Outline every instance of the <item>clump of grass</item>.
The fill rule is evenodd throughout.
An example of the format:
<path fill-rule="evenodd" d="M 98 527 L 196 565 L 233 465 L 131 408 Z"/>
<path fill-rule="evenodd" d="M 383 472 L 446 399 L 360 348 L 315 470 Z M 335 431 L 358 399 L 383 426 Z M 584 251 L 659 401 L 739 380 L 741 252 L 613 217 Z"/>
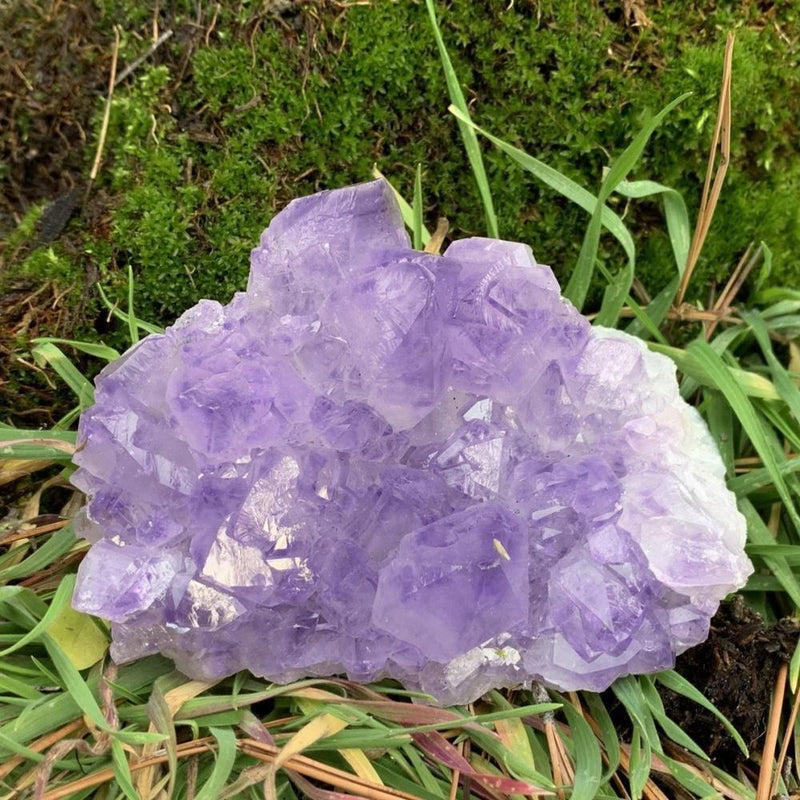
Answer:
<path fill-rule="evenodd" d="M 0 427 L 0 482 L 47 469 L 51 475 L 0 533 L 0 780 L 11 796 L 52 800 L 96 796 L 138 798 L 297 797 L 449 800 L 456 797 L 648 798 L 701 797 L 760 800 L 797 787 L 800 776 L 782 769 L 795 727 L 781 724 L 781 700 L 775 701 L 764 753 L 736 776 L 723 772 L 666 712 L 659 688 L 675 691 L 714 713 L 746 756 L 746 743 L 719 711 L 676 671 L 620 679 L 605 698 L 587 691 L 563 696 L 538 686 L 488 695 L 469 708 L 442 709 L 408 702 L 420 697 L 389 681 L 365 687 L 339 679 L 313 679 L 278 687 L 243 673 L 214 684 L 188 680 L 157 656 L 118 669 L 105 658 L 109 635 L 104 623 L 69 610 L 75 567 L 88 545 L 76 540 L 69 523 L 82 499 L 66 485 L 76 444 L 72 422 L 92 401 L 92 385 L 65 354 L 70 348 L 109 363 L 119 355 L 113 348 L 88 342 L 50 339 L 36 341 L 32 356 L 42 368 L 56 372 L 74 394 L 76 407 L 50 431 Z M 658 123 L 669 119 L 670 106 L 650 120 L 606 172 L 596 196 L 558 171 L 473 122 L 438 26 L 432 1 L 428 1 L 452 106 L 484 207 L 485 224 L 493 231 L 492 172 L 484 167 L 483 136 L 513 162 L 576 206 L 589 222 L 568 291 L 582 305 L 596 270 L 606 283 L 598 318 L 603 324 L 627 326 L 677 363 L 683 396 L 695 401 L 720 447 L 730 484 L 748 521 L 748 550 L 758 569 L 743 595 L 770 622 L 800 608 L 800 518 L 797 503 L 800 492 L 800 422 L 799 353 L 792 342 L 800 333 L 800 293 L 765 284 L 770 250 L 753 248 L 710 308 L 674 304 L 689 256 L 691 236 L 687 204 L 677 191 L 651 181 L 628 181 Z M 660 198 L 665 213 L 671 275 L 664 288 L 637 281 L 637 249 L 627 221 L 613 209 L 613 198 Z M 140 318 L 131 271 L 124 307 L 101 295 L 130 342 L 160 329 Z M 402 204 L 417 247 L 427 244 L 422 169 L 416 170 L 411 203 Z M 615 274 L 599 258 L 606 232 L 619 243 L 628 260 Z M 787 686 L 799 697 L 800 654 L 779 675 L 777 699 Z M 761 287 L 746 308 L 739 301 L 743 274 L 757 270 Z M 627 720 L 625 740 L 619 738 L 620 714 Z"/>

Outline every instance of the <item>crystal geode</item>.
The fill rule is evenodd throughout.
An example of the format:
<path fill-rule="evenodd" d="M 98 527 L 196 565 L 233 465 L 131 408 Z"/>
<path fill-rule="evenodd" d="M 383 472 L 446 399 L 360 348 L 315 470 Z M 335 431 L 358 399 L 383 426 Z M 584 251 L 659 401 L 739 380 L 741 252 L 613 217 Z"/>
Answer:
<path fill-rule="evenodd" d="M 442 257 L 412 250 L 389 185 L 379 181 L 298 199 L 277 215 L 253 252 L 249 286 L 226 306 L 204 299 L 163 334 L 149 336 L 100 373 L 94 406 L 81 417 L 74 483 L 89 496 L 77 530 L 93 544 L 80 568 L 74 607 L 113 621 L 113 658 L 122 662 L 156 652 L 169 655 L 188 676 L 212 680 L 244 669 L 278 682 L 343 673 L 361 682 L 391 676 L 446 703 L 467 703 L 489 689 L 539 680 L 562 689 L 604 689 L 618 676 L 668 668 L 677 654 L 704 639 L 720 598 L 741 586 L 752 569 L 744 554 L 745 523 L 725 485 L 723 464 L 700 415 L 680 398 L 673 363 L 622 332 L 593 327 L 563 298 L 550 268 L 537 264 L 525 245 L 482 238 L 455 241 Z"/>

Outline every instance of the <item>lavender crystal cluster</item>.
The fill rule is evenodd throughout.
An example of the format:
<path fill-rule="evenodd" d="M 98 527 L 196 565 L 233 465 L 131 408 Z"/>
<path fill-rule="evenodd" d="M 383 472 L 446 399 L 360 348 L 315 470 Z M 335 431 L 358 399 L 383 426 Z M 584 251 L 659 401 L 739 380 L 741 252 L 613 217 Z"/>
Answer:
<path fill-rule="evenodd" d="M 535 262 L 527 245 L 479 238 L 455 241 L 442 257 L 411 250 L 391 188 L 379 181 L 298 199 L 274 219 L 253 252 L 249 287 L 226 306 L 204 299 L 161 335 L 149 335 L 97 378 L 96 404 L 81 418 L 74 484 L 89 497 L 78 531 L 93 544 L 80 569 L 74 605 L 113 622 L 113 656 L 120 662 L 161 651 L 193 678 L 218 678 L 244 668 L 278 682 L 343 673 L 362 682 L 390 675 L 449 704 L 469 702 L 490 688 L 539 680 L 564 689 L 603 689 L 620 675 L 666 669 L 680 652 L 703 639 L 721 597 L 741 586 L 752 569 L 743 552 L 745 524 L 725 483 L 722 461 L 700 416 L 679 397 L 673 364 L 625 333 L 593 327 L 564 299 L 550 269 Z"/>

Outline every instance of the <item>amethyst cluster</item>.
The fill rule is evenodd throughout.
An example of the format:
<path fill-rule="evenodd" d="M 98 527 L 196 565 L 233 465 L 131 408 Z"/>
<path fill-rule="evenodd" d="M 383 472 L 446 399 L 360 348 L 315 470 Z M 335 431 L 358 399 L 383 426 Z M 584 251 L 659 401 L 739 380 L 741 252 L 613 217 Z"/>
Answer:
<path fill-rule="evenodd" d="M 244 669 L 278 682 L 343 673 L 362 682 L 390 675 L 447 703 L 468 703 L 490 688 L 539 680 L 564 689 L 605 689 L 617 676 L 669 668 L 676 654 L 702 640 L 721 597 L 741 586 L 752 569 L 743 552 L 746 526 L 724 481 L 724 467 L 701 417 L 679 397 L 673 364 L 627 334 L 591 326 L 561 295 L 551 270 L 535 262 L 527 245 L 480 238 L 455 241 L 442 257 L 412 250 L 389 186 L 379 181 L 297 199 L 276 217 L 253 252 L 249 286 L 226 306 L 204 299 L 161 335 L 149 335 L 97 378 L 96 404 L 81 418 L 74 484 L 89 495 L 77 528 L 93 544 L 80 568 L 74 606 L 113 621 L 113 656 L 120 662 L 161 651 L 192 677 L 210 680 Z"/>

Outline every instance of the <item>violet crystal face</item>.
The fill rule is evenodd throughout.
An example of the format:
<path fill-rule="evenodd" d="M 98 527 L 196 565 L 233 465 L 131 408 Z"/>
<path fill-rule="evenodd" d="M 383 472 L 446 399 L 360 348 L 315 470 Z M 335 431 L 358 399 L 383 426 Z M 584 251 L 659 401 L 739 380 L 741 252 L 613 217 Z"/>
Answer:
<path fill-rule="evenodd" d="M 202 300 L 162 335 L 150 335 L 97 377 L 96 404 L 81 417 L 74 483 L 89 496 L 76 525 L 93 544 L 80 568 L 74 607 L 113 621 L 113 657 L 120 662 L 161 651 L 191 678 L 215 679 L 244 668 L 276 682 L 344 673 L 360 682 L 391 676 L 448 704 L 469 702 L 490 689 L 538 680 L 563 689 L 604 689 L 618 676 L 668 668 L 678 653 L 703 640 L 720 599 L 742 585 L 752 569 L 743 552 L 746 525 L 725 485 L 723 463 L 699 414 L 679 397 L 673 364 L 627 334 L 591 326 L 561 295 L 555 277 L 522 244 L 479 238 L 456 241 L 442 257 L 412 250 L 389 185 L 379 181 L 297 199 L 275 218 L 253 253 L 249 286 L 226 306 Z"/>

